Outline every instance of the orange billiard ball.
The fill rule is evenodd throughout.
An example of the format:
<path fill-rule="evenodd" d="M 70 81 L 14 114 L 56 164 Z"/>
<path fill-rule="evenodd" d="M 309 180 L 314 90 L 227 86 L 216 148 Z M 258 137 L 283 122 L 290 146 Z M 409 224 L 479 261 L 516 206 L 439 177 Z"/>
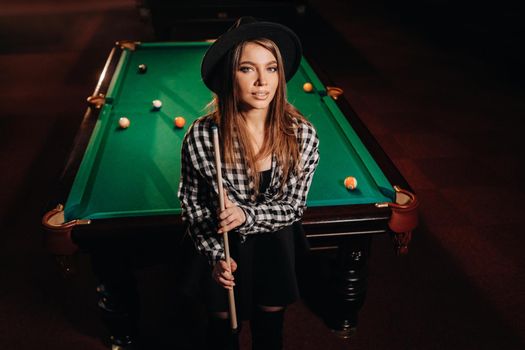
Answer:
<path fill-rule="evenodd" d="M 344 183 L 345 187 L 349 190 L 353 190 L 357 188 L 357 180 L 356 178 L 352 176 L 349 176 L 345 178 Z"/>
<path fill-rule="evenodd" d="M 313 91 L 313 85 L 309 82 L 307 82 L 303 84 L 303 89 L 305 92 L 309 92 Z"/>
<path fill-rule="evenodd" d="M 174 123 L 177 128 L 183 128 L 183 125 L 184 127 L 186 121 L 185 120 L 183 117 L 179 116 L 174 119 Z"/>

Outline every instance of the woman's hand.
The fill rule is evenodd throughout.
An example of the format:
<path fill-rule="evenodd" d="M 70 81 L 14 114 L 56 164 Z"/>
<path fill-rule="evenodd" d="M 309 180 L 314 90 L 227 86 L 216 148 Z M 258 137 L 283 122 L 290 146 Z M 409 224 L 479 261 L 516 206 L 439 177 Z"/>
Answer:
<path fill-rule="evenodd" d="M 219 213 L 219 228 L 218 233 L 228 232 L 241 225 L 246 221 L 246 216 L 242 208 L 239 207 L 230 201 L 225 190 L 224 192 L 224 196 L 225 210 Z"/>
<path fill-rule="evenodd" d="M 236 262 L 230 257 L 231 265 L 229 267 L 225 260 L 221 260 L 215 264 L 212 273 L 213 278 L 218 284 L 227 289 L 232 289 L 234 285 L 235 287 L 233 272 L 235 272 L 237 268 Z"/>

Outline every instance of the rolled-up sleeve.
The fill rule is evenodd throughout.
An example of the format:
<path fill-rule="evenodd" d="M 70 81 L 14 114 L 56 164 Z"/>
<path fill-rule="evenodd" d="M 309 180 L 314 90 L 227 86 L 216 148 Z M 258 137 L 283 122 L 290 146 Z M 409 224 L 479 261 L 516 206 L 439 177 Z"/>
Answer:
<path fill-rule="evenodd" d="M 188 231 L 198 251 L 202 254 L 206 256 L 210 264 L 213 265 L 221 259 L 224 259 L 224 251 L 217 233 L 217 229 L 216 206 L 211 196 L 214 192 L 212 186 L 214 184 L 209 183 L 200 168 L 204 164 L 195 139 L 191 127 L 183 140 L 181 152 L 181 173 L 178 194 L 182 209 L 182 218 L 188 225 Z"/>

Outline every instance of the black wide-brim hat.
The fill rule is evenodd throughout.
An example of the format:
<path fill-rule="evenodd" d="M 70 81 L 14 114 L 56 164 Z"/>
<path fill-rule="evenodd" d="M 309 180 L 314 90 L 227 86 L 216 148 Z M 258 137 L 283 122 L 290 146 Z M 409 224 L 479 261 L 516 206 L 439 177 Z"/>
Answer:
<path fill-rule="evenodd" d="M 201 75 L 204 82 L 207 87 L 214 92 L 218 94 L 223 84 L 225 58 L 233 47 L 244 41 L 262 38 L 267 38 L 274 42 L 278 47 L 283 60 L 284 71 L 286 81 L 290 80 L 298 69 L 301 59 L 302 53 L 302 49 L 300 41 L 296 34 L 289 28 L 278 23 L 259 21 L 252 17 L 241 17 L 231 28 L 217 39 L 209 48 L 204 56 L 201 67 Z"/>

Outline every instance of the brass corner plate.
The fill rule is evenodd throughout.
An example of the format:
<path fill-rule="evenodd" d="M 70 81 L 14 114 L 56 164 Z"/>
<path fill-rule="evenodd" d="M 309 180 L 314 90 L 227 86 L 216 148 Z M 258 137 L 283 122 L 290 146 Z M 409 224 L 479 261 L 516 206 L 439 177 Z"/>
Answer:
<path fill-rule="evenodd" d="M 131 51 L 135 51 L 137 46 L 141 44 L 141 42 L 139 41 L 125 40 L 121 40 L 123 41 L 117 41 L 116 44 L 118 46 L 122 49 L 127 49 Z"/>
<path fill-rule="evenodd" d="M 341 96 L 342 95 L 344 91 L 341 88 L 332 86 L 326 86 L 327 95 L 331 96 L 334 100 L 337 100 L 339 96 Z"/>
<path fill-rule="evenodd" d="M 93 95 L 86 98 L 88 99 L 86 99 L 90 107 L 94 108 L 99 109 L 106 103 L 106 99 L 104 95 L 103 94 L 99 94 L 97 95 Z"/>

